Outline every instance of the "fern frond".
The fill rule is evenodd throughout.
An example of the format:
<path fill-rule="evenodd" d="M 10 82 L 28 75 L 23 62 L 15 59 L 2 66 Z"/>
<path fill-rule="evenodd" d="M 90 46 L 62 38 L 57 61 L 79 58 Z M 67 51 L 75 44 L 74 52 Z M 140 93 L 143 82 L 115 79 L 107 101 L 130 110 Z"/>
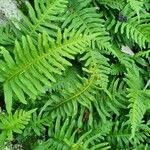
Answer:
<path fill-rule="evenodd" d="M 8 45 L 13 45 L 14 43 L 14 37 L 15 39 L 14 34 L 11 29 L 9 25 L 6 25 L 5 27 L 1 25 L 0 26 L 0 36 L 1 34 L 0 39 L 0 43 L 1 47 L 3 44 L 3 46 Z"/>
<path fill-rule="evenodd" d="M 111 67 L 111 74 L 114 75 L 122 75 L 124 72 L 125 67 L 121 64 L 117 63 L 116 64 L 112 64 Z"/>
<path fill-rule="evenodd" d="M 71 63 L 66 59 L 74 59 L 75 55 L 83 52 L 85 47 L 90 43 L 92 36 L 75 34 L 74 32 L 69 34 L 66 29 L 63 35 L 59 32 L 56 40 L 51 39 L 45 34 L 38 36 L 38 45 L 34 44 L 30 36 L 22 37 L 22 42 L 20 43 L 16 40 L 15 47 L 15 51 L 14 55 L 15 59 L 10 55 L 8 51 L 1 47 L 1 54 L 3 54 L 5 61 L 1 59 L 1 66 L 0 70 L 2 71 L 0 78 L 4 84 L 5 101 L 7 110 L 9 113 L 11 112 L 12 100 L 14 93 L 22 103 L 26 104 L 25 96 L 24 93 L 28 95 L 30 98 L 35 99 L 38 94 L 44 92 L 44 85 L 51 86 L 51 82 L 55 82 L 54 74 L 61 75 L 63 70 L 65 70 L 65 66 L 71 66 Z"/>
<path fill-rule="evenodd" d="M 126 97 L 127 91 L 125 90 L 126 88 L 125 83 L 120 81 L 119 77 L 118 79 L 115 80 L 115 79 L 111 82 L 109 88 L 108 86 L 108 90 L 111 96 L 108 96 L 106 93 L 102 92 L 97 93 L 96 100 L 97 98 L 97 103 L 95 105 L 96 108 L 100 108 L 97 110 L 99 110 L 98 112 L 104 122 L 105 122 L 105 121 L 107 117 L 111 118 L 112 116 L 112 114 L 117 114 L 115 115 L 119 116 L 122 110 L 126 108 L 126 104 L 128 104 L 127 101 Z"/>
<path fill-rule="evenodd" d="M 58 26 L 55 24 L 59 21 L 57 20 L 62 20 L 61 15 L 64 12 L 68 2 L 67 0 L 53 0 L 51 1 L 47 0 L 43 1 L 39 0 L 34 0 L 34 9 L 29 2 L 26 2 L 26 6 L 28 7 L 29 17 L 28 19 L 21 11 L 20 13 L 23 21 L 22 23 L 17 21 L 17 22 L 15 21 L 19 27 L 21 31 L 24 35 L 28 35 L 33 37 L 37 37 L 39 32 L 40 33 L 45 32 L 50 35 L 56 36 L 57 34 Z M 60 17 L 57 16 L 60 15 Z"/>
<path fill-rule="evenodd" d="M 110 60 L 98 52 L 93 50 L 89 49 L 87 53 L 81 58 L 80 59 L 81 61 L 85 61 L 85 64 L 83 70 L 84 70 L 95 75 L 97 82 L 96 84 L 97 86 L 102 88 L 103 89 L 107 89 L 108 83 L 109 82 L 108 78 L 108 74 L 110 74 L 110 66 L 108 61 Z"/>
<path fill-rule="evenodd" d="M 90 116 L 89 123 L 91 126 L 93 121 L 93 117 L 91 116 L 93 111 L 92 104 L 93 103 L 97 104 L 95 96 L 97 90 L 101 90 L 108 93 L 107 88 L 108 80 L 108 76 L 107 76 L 110 72 L 109 63 L 106 61 L 108 61 L 104 56 L 97 52 L 91 51 L 90 52 L 84 55 L 80 60 L 85 61 L 85 66 L 87 73 L 91 74 L 89 78 L 88 79 L 84 78 L 81 78 L 80 82 L 72 82 L 73 86 L 65 89 L 61 91 L 61 93 L 56 95 L 52 95 L 51 97 L 43 107 L 41 111 L 41 113 L 47 108 L 48 111 L 51 112 L 52 117 L 54 118 L 59 115 L 61 114 L 61 116 L 65 117 L 66 115 L 69 116 L 74 116 L 77 114 L 78 110 L 79 104 L 83 107 L 82 110 L 85 106 L 90 112 Z M 99 107 L 96 107 L 98 112 Z"/>
<path fill-rule="evenodd" d="M 125 0 L 112 0 L 114 1 L 106 0 L 96 0 L 100 5 L 104 5 L 106 8 L 106 6 L 114 9 L 122 10 L 126 3 Z"/>
<path fill-rule="evenodd" d="M 3 133 L 1 134 L 5 133 L 9 140 L 12 140 L 13 136 L 13 133 L 16 133 L 21 134 L 22 132 L 22 131 L 29 122 L 31 117 L 31 114 L 36 110 L 34 109 L 32 110 L 31 110 L 27 112 L 23 110 L 16 110 L 14 114 L 12 114 L 14 115 L 10 114 L 7 116 L 3 114 L 0 115 L 0 131 Z"/>
<path fill-rule="evenodd" d="M 107 142 L 102 142 L 102 143 L 97 139 L 101 139 L 104 135 L 103 133 L 105 133 L 105 135 L 108 131 L 109 133 L 110 127 L 108 127 L 110 122 L 109 122 L 106 127 L 105 125 L 101 126 L 99 124 L 99 128 L 102 130 L 98 130 L 96 129 L 97 132 L 95 132 L 91 130 L 82 134 L 78 140 L 76 140 L 76 137 L 78 133 L 79 128 L 76 128 L 75 120 L 69 120 L 68 118 L 66 119 L 65 120 L 63 124 L 61 124 L 61 119 L 58 117 L 57 117 L 55 125 L 49 132 L 50 138 L 49 136 L 49 140 L 48 140 L 35 148 L 34 150 L 38 150 L 43 149 L 45 150 L 52 149 L 54 150 L 60 148 L 58 149 L 74 150 L 78 149 L 83 150 L 99 150 L 97 149 L 102 148 L 105 150 L 110 149 L 110 147 Z"/>
<path fill-rule="evenodd" d="M 113 18 L 112 18 L 110 23 L 108 23 L 107 27 L 109 28 L 107 29 L 114 28 L 114 32 L 116 33 L 120 32 L 123 36 L 125 34 L 127 38 L 132 40 L 136 43 L 141 47 L 146 47 L 146 43 L 149 43 L 150 41 L 150 35 L 148 34 L 150 31 L 149 14 L 145 13 L 147 14 L 141 14 L 140 19 L 139 21 L 138 18 L 138 17 L 133 14 L 135 13 L 131 12 L 132 13 L 128 14 L 128 17 L 126 22 L 123 22 L 117 21 Z"/>
<path fill-rule="evenodd" d="M 112 148 L 117 149 L 128 149 L 132 147 L 133 150 L 138 144 L 139 144 L 143 142 L 143 141 L 148 139 L 150 135 L 149 130 L 150 132 L 150 128 L 149 127 L 147 128 L 145 127 L 149 124 L 140 127 L 140 130 L 138 131 L 133 139 L 130 139 L 131 135 L 130 129 L 130 125 L 126 122 L 122 122 L 120 119 L 119 121 L 115 122 L 113 129 L 109 134 L 108 138 L 107 136 L 110 146 L 111 144 Z"/>
<path fill-rule="evenodd" d="M 148 0 L 144 0 L 144 6 L 147 11 L 149 11 L 150 9 L 150 2 L 149 4 L 150 1 Z"/>
<path fill-rule="evenodd" d="M 131 91 L 130 89 L 129 93 L 130 91 L 129 97 L 130 95 L 130 103 L 132 103 L 128 106 L 131 108 L 129 116 L 130 116 L 131 123 L 132 127 L 131 126 L 132 130 L 132 136 L 134 137 L 137 130 L 139 124 L 140 124 L 145 112 L 146 112 L 146 106 L 141 102 L 143 98 L 140 98 L 142 97 L 138 94 L 140 93 L 133 93 L 136 91 Z"/>
<path fill-rule="evenodd" d="M 136 12 L 139 18 L 140 18 L 140 13 L 143 8 L 144 2 L 143 0 L 127 0 L 127 1 L 130 5 L 132 9 Z"/>
<path fill-rule="evenodd" d="M 67 89 L 62 90 L 60 95 L 52 95 L 51 97 L 43 107 L 41 111 L 41 113 L 46 110 L 47 111 L 51 113 L 52 118 L 54 118 L 58 116 L 58 114 L 64 117 L 69 116 L 74 116 L 78 113 L 79 105 L 84 106 L 82 109 L 85 107 L 89 109 L 92 113 L 91 103 L 92 101 L 96 101 L 92 93 L 95 93 L 93 87 L 94 77 L 91 77 L 89 80 L 85 79 L 83 79 L 79 82 L 73 82 L 73 86 Z"/>
<path fill-rule="evenodd" d="M 105 138 L 103 137 L 106 137 L 112 129 L 112 125 L 113 125 L 111 121 L 107 121 L 102 123 L 98 122 L 95 122 L 95 123 L 92 130 L 91 131 L 85 138 L 83 141 L 85 142 L 85 145 L 87 145 L 93 142 L 91 141 L 93 140 L 97 140 L 95 141 L 100 142 L 104 141 Z"/>
<path fill-rule="evenodd" d="M 22 5 L 24 10 L 20 10 L 19 19 L 8 19 L 6 26 L 0 25 L 0 149 L 16 149 L 20 149 L 47 150 L 106 150 L 110 149 L 115 150 L 150 150 L 150 144 L 150 66 L 150 0 L 17 0 L 17 4 Z"/>
<path fill-rule="evenodd" d="M 37 114 L 37 112 L 34 112 L 32 115 L 29 123 L 26 127 L 23 133 L 24 137 L 25 137 L 32 133 L 32 134 L 36 135 L 40 137 L 42 135 L 46 132 L 46 128 L 51 127 L 52 122 L 50 118 L 46 116 L 47 114 L 42 115 L 42 116 Z"/>
<path fill-rule="evenodd" d="M 136 56 L 134 57 L 140 57 L 141 56 L 149 59 L 150 57 L 150 50 L 146 50 L 144 51 L 140 51 L 134 55 Z"/>
<path fill-rule="evenodd" d="M 146 98 L 144 94 L 143 85 L 144 84 L 142 79 L 139 73 L 139 71 L 135 65 L 133 65 L 133 67 L 129 69 L 128 70 L 127 77 L 126 81 L 129 87 L 128 90 L 129 94 L 128 95 L 130 103 L 129 108 L 130 108 L 130 112 L 129 115 L 131 124 L 132 132 L 132 137 L 134 137 L 136 132 L 137 130 L 138 132 L 138 127 L 141 123 L 143 117 L 147 109 L 147 108 L 144 101 L 146 101 Z"/>
<path fill-rule="evenodd" d="M 76 30 L 81 33 L 84 32 L 87 34 L 96 34 L 96 38 L 92 41 L 94 42 L 96 41 L 97 46 L 101 49 L 107 49 L 107 50 L 111 49 L 110 39 L 108 35 L 109 35 L 104 26 L 104 22 L 106 22 L 102 19 L 100 14 L 96 13 L 96 8 L 87 6 L 89 1 L 90 3 L 90 0 L 86 0 L 87 1 L 85 4 L 85 0 L 80 0 L 81 1 L 77 1 L 77 5 L 73 4 L 70 6 L 72 9 L 72 11 L 69 10 L 65 13 L 64 18 L 65 16 L 65 20 L 63 23 L 62 28 L 68 27 L 67 28 L 70 30 Z"/>
<path fill-rule="evenodd" d="M 146 144 L 141 144 L 139 145 L 135 148 L 132 150 L 149 150 L 150 149 L 150 145 Z"/>
<path fill-rule="evenodd" d="M 59 117 L 57 117 L 56 120 L 53 125 L 50 129 L 49 132 L 49 136 L 50 136 L 48 140 L 35 148 L 34 150 L 38 150 L 42 149 L 46 150 L 50 149 L 54 149 L 54 150 L 59 148 L 60 149 L 65 149 L 69 150 L 73 144 L 75 139 L 75 135 L 77 131 L 75 128 L 75 120 L 73 120 L 70 122 L 69 118 L 65 119 L 63 123 L 62 122 L 61 118 Z"/>
<path fill-rule="evenodd" d="M 75 66 L 70 67 L 66 68 L 68 67 L 64 68 L 66 69 L 63 74 L 62 76 L 56 76 L 55 79 L 56 77 L 56 82 L 53 82 L 51 87 L 46 87 L 46 91 L 50 93 L 57 92 L 59 92 L 64 89 L 69 88 L 72 86 L 72 81 L 75 81 L 73 80 L 79 81 L 78 75 L 80 75 L 81 74 L 80 69 L 81 69 L 80 66 L 79 67 L 77 63 L 75 64 L 73 65 Z"/>

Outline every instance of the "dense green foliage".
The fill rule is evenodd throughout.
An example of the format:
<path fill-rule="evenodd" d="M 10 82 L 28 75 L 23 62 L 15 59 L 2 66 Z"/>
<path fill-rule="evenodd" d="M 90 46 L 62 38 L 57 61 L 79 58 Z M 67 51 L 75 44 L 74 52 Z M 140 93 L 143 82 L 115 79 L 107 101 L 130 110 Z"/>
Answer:
<path fill-rule="evenodd" d="M 14 144 L 21 144 L 25 150 L 103 150 L 109 149 L 114 150 L 118 149 L 135 150 L 150 150 L 150 0 L 35 0 L 31 2 L 26 1 L 19 13 L 21 16 L 19 21 L 13 18 L 8 20 L 7 25 L 0 25 L 0 106 L 1 110 L 0 115 L 0 146 L 2 150 L 10 142 Z"/>

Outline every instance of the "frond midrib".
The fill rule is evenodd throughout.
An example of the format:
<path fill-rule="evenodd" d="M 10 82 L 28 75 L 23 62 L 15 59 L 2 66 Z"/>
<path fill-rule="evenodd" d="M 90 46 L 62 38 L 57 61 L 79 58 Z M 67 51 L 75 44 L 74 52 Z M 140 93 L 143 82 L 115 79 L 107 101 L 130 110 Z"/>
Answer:
<path fill-rule="evenodd" d="M 80 19 L 82 23 L 85 27 L 85 28 L 88 32 L 88 33 L 92 35 L 93 34 L 95 33 L 91 30 L 93 29 L 90 29 L 89 25 L 88 27 L 88 23 L 86 23 L 82 17 L 75 11 L 76 12 L 74 12 L 76 16 Z M 101 43 L 100 40 L 102 39 L 99 39 L 99 35 L 100 35 L 102 34 L 97 34 L 95 38 L 95 42 L 96 41 L 100 44 Z M 104 43 L 104 42 L 100 45 L 102 45 L 107 48 L 107 46 L 109 50 L 110 49 L 109 45 Z M 107 35 L 103 35 L 105 36 Z M 100 31 L 99 30 L 99 32 L 100 32 Z M 102 32 L 103 34 L 103 31 Z M 107 37 L 105 37 L 105 38 L 106 38 Z"/>
<path fill-rule="evenodd" d="M 75 11 L 74 12 L 74 13 L 76 17 L 74 17 L 74 18 L 78 17 L 82 23 L 82 24 L 88 32 L 90 35 L 94 34 L 92 30 L 90 28 L 87 22 L 85 22 L 83 18 Z M 85 7 L 83 10 L 86 9 Z M 96 40 L 98 40 L 97 37 Z"/>
<path fill-rule="evenodd" d="M 97 80 L 97 77 L 96 70 L 98 66 L 96 62 L 92 53 L 92 50 L 88 51 L 90 52 L 92 60 L 93 65 L 92 74 L 87 85 L 78 93 L 73 95 L 73 96 L 69 98 L 64 100 L 65 101 L 62 101 L 50 110 L 53 111 L 59 108 L 64 105 L 64 104 L 69 102 L 70 101 L 74 100 L 81 95 L 86 91 L 94 84 L 95 80 Z"/>
<path fill-rule="evenodd" d="M 11 122 L 8 124 L 6 125 L 5 123 L 5 127 L 4 130 L 8 130 L 7 131 L 16 129 L 16 127 L 19 128 L 17 126 L 21 124 L 23 125 L 24 123 L 22 122 L 28 119 L 28 114 L 24 114 L 20 117 L 16 119 L 18 120 L 14 119 L 16 118 L 12 119 L 12 118 L 10 119 L 14 121 L 12 122 Z M 7 120 L 8 122 L 11 120 Z"/>
<path fill-rule="evenodd" d="M 120 137 L 118 136 L 122 137 L 126 137 L 125 136 L 128 138 L 131 137 L 132 133 L 128 133 L 130 132 L 126 133 L 120 133 L 116 134 L 118 133 L 113 134 L 113 133 L 108 135 L 111 137 Z M 144 131 L 140 132 L 136 132 L 136 135 L 146 134 L 150 132 L 149 131 L 145 132 L 147 131 Z"/>
<path fill-rule="evenodd" d="M 82 90 L 78 93 L 67 99 L 66 99 L 51 109 L 51 111 L 55 111 L 53 110 L 57 109 L 66 103 L 69 103 L 67 102 L 71 101 L 75 99 L 89 89 L 93 84 L 97 78 L 96 73 L 96 68 L 97 66 L 94 58 L 92 54 L 92 51 L 90 50 L 91 55 L 93 64 L 93 72 L 89 80 L 89 83 L 82 89 L 84 90 Z"/>
<path fill-rule="evenodd" d="M 27 71 L 30 67 L 31 66 L 32 66 L 37 62 L 39 62 L 43 59 L 49 56 L 49 54 L 50 56 L 52 51 L 56 51 L 57 50 L 58 52 L 59 49 L 63 49 L 63 48 L 68 46 L 69 45 L 73 45 L 79 42 L 80 41 L 82 40 L 79 38 L 76 38 L 76 40 L 69 40 L 72 42 L 67 42 L 60 45 L 56 45 L 58 46 L 54 48 L 56 49 L 51 49 L 51 48 L 47 51 L 49 52 L 45 54 L 45 53 L 41 56 L 37 58 L 39 59 L 34 59 L 34 61 L 33 61 L 21 68 L 19 68 L 19 70 L 14 74 L 7 79 L 6 79 L 5 83 L 8 82 L 20 74 L 21 74 Z M 85 39 L 83 38 L 82 38 L 83 41 Z"/>
<path fill-rule="evenodd" d="M 135 27 L 132 23 L 128 22 L 127 25 L 129 25 L 131 30 L 132 29 L 134 28 L 134 32 L 135 31 L 139 33 L 138 35 L 142 35 L 142 38 L 143 36 L 148 43 L 150 41 L 150 37 L 148 35 L 147 37 L 145 33 L 144 35 L 144 33 L 140 31 L 138 27 L 136 29 L 136 25 Z M 133 38 L 133 40 L 134 40 L 134 39 Z"/>
<path fill-rule="evenodd" d="M 51 109 L 51 111 L 52 111 L 59 108 L 60 107 L 66 103 L 68 103 L 70 101 L 74 100 L 81 95 L 90 88 L 93 84 L 95 80 L 95 75 L 92 75 L 90 79 L 89 78 L 89 82 L 79 93 L 75 94 L 71 97 L 67 99 L 66 99 Z"/>
<path fill-rule="evenodd" d="M 30 37 L 34 32 L 35 34 L 36 30 L 41 24 L 42 23 L 44 22 L 45 18 L 47 18 L 47 17 L 53 8 L 56 4 L 54 2 L 53 5 L 49 5 L 51 6 L 47 9 L 46 10 L 44 14 L 41 15 L 43 16 L 39 19 L 38 20 L 36 24 L 33 28 L 31 32 L 29 33 Z"/>

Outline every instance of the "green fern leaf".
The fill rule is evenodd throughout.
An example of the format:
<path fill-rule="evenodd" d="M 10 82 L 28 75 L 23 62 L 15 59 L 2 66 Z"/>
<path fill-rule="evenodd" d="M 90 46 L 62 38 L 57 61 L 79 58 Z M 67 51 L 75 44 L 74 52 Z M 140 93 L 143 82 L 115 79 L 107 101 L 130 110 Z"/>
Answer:
<path fill-rule="evenodd" d="M 126 81 L 129 87 L 128 92 L 129 92 L 128 97 L 130 98 L 129 102 L 130 100 L 130 106 L 129 104 L 130 111 L 129 115 L 131 123 L 132 133 L 132 137 L 134 137 L 136 132 L 137 130 L 138 132 L 138 127 L 141 123 L 141 121 L 147 109 L 147 108 L 144 101 L 146 100 L 144 99 L 146 99 L 144 94 L 142 93 L 144 92 L 142 88 L 143 88 L 143 83 L 142 78 L 141 78 L 138 70 L 136 66 L 131 67 L 133 68 L 128 69 L 128 73 L 127 75 L 128 79 Z"/>
<path fill-rule="evenodd" d="M 147 129 L 147 125 L 149 126 L 148 124 L 146 125 L 142 125 L 139 127 L 140 129 L 136 134 L 134 138 L 132 139 L 130 139 L 131 135 L 130 128 L 130 124 L 127 122 L 121 121 L 117 121 L 113 124 L 115 125 L 111 128 L 114 129 L 110 132 L 108 137 L 107 138 L 109 142 L 110 145 L 115 149 L 122 149 L 126 148 L 127 149 L 131 148 L 131 144 L 132 145 L 132 149 L 136 147 L 137 147 L 138 144 L 142 142 L 146 139 L 148 139 L 150 135 L 149 132 L 150 128 L 148 127 Z"/>
<path fill-rule="evenodd" d="M 85 133 L 84 132 L 76 142 L 76 138 L 75 137 L 78 133 L 78 128 L 76 128 L 75 121 L 76 120 L 70 120 L 67 118 L 61 126 L 61 121 L 60 117 L 57 117 L 55 124 L 55 126 L 51 130 L 49 133 L 51 137 L 45 142 L 44 142 L 33 150 L 39 150 L 43 149 L 45 150 L 52 149 L 54 150 L 60 148 L 58 149 L 75 150 L 97 150 L 100 148 L 105 150 L 110 149 L 110 147 L 107 142 L 102 142 L 99 140 L 97 139 L 100 139 L 111 129 L 110 124 L 110 122 L 109 122 L 106 127 L 103 123 L 102 127 L 100 124 L 99 127 L 102 130 L 97 130 L 97 129 L 92 132 L 91 130 Z"/>
<path fill-rule="evenodd" d="M 113 113 L 117 115 L 118 116 L 119 116 L 121 111 L 126 108 L 127 103 L 126 94 L 127 94 L 126 87 L 125 83 L 120 81 L 119 79 L 114 79 L 110 84 L 109 88 L 108 86 L 108 91 L 110 92 L 111 96 L 108 96 L 107 93 L 101 92 L 97 93 L 96 97 L 97 101 L 97 103 L 95 105 L 96 108 L 100 108 L 97 110 L 99 110 L 98 112 L 104 122 L 105 122 L 105 121 L 107 117 L 111 118 Z"/>
<path fill-rule="evenodd" d="M 26 126 L 29 122 L 31 117 L 31 114 L 37 109 L 32 109 L 34 110 L 31 110 L 27 112 L 26 112 L 22 110 L 16 110 L 14 114 L 12 115 L 13 114 L 9 114 L 9 116 L 7 116 L 3 114 L 0 115 L 0 130 L 5 133 L 9 140 L 12 140 L 13 136 L 13 133 L 17 133 L 21 134 L 23 129 L 25 128 L 25 124 Z"/>
<path fill-rule="evenodd" d="M 142 7 L 144 3 L 143 0 L 127 0 L 127 1 L 130 5 L 132 9 L 136 12 L 139 18 L 140 18 L 140 13 L 143 8 Z"/>
<path fill-rule="evenodd" d="M 140 16 L 140 20 L 138 20 L 138 17 L 134 15 L 136 14 L 133 12 L 127 12 L 123 15 L 127 15 L 128 17 L 126 22 L 123 22 L 117 21 L 113 18 L 112 17 L 111 22 L 107 23 L 108 25 L 107 24 L 108 29 L 115 28 L 113 29 L 116 34 L 117 32 L 118 34 L 119 30 L 122 35 L 126 35 L 127 38 L 132 40 L 136 43 L 142 48 L 143 46 L 144 48 L 146 47 L 146 43 L 149 43 L 150 41 L 150 35 L 148 34 L 150 30 L 149 19 L 149 15 L 148 13 L 144 14 L 141 14 Z M 127 14 L 128 13 L 130 14 Z"/>
<path fill-rule="evenodd" d="M 57 41 L 51 39 L 45 34 L 38 36 L 38 45 L 35 44 L 29 36 L 25 37 L 22 37 L 22 42 L 20 43 L 16 40 L 15 47 L 15 59 L 10 55 L 8 51 L 1 47 L 1 53 L 6 61 L 1 60 L 4 65 L 1 69 L 3 72 L 4 83 L 5 101 L 7 108 L 8 113 L 10 113 L 12 104 L 12 95 L 16 95 L 19 100 L 23 103 L 26 104 L 24 93 L 26 93 L 31 99 L 35 99 L 38 94 L 44 92 L 44 86 L 51 86 L 51 82 L 55 82 L 54 74 L 61 75 L 65 68 L 64 66 L 71 66 L 71 63 L 66 59 L 74 59 L 74 56 L 78 54 L 83 52 L 85 47 L 90 43 L 92 36 L 77 34 L 73 32 L 69 34 L 66 29 L 63 35 L 59 31 Z"/>
<path fill-rule="evenodd" d="M 147 51 L 140 51 L 134 55 L 136 56 L 134 57 L 140 57 L 141 56 L 149 59 L 150 57 L 150 50 L 145 50 Z"/>
<path fill-rule="evenodd" d="M 67 4 L 68 3 L 67 0 L 47 0 L 43 1 L 39 0 L 34 0 L 34 9 L 29 2 L 26 2 L 26 6 L 28 7 L 29 17 L 28 19 L 20 10 L 20 13 L 23 20 L 23 23 L 19 22 L 20 21 L 15 21 L 19 27 L 21 31 L 24 35 L 28 35 L 33 37 L 37 37 L 39 32 L 41 32 L 39 33 L 45 32 L 50 35 L 55 36 L 57 35 L 58 26 L 56 24 L 58 20 L 62 20 L 61 14 L 64 12 Z M 60 15 L 60 17 L 57 16 Z"/>
<path fill-rule="evenodd" d="M 106 6 L 108 6 L 109 9 L 109 7 L 115 9 L 122 10 L 125 5 L 125 0 L 112 0 L 114 1 L 106 0 L 97 0 L 97 2 L 101 5 L 103 5 L 107 8 Z"/>
<path fill-rule="evenodd" d="M 94 34 L 96 35 L 96 39 L 93 40 L 94 43 L 96 41 L 97 46 L 101 49 L 104 49 L 111 50 L 111 45 L 109 41 L 110 41 L 109 35 L 105 28 L 103 24 L 105 23 L 105 22 L 97 12 L 96 14 L 96 8 L 92 7 L 89 7 L 88 5 L 90 1 L 85 2 L 84 0 L 79 0 L 81 1 L 77 1 L 77 4 L 73 4 L 69 7 L 73 8 L 73 12 L 68 10 L 65 14 L 64 16 L 65 20 L 63 23 L 62 28 L 68 27 L 69 31 L 74 29 L 81 33 L 84 32 L 87 34 Z"/>
<path fill-rule="evenodd" d="M 1 25 L 0 26 L 0 36 L 1 34 L 0 39 L 0 45 L 5 45 L 3 46 L 8 45 L 13 45 L 14 43 L 14 34 L 11 29 L 9 25 L 6 25 L 5 27 Z"/>
<path fill-rule="evenodd" d="M 109 82 L 108 78 L 108 74 L 110 74 L 110 66 L 108 61 L 110 60 L 108 59 L 104 56 L 99 53 L 99 52 L 91 50 L 90 48 L 87 53 L 81 58 L 80 59 L 81 61 L 85 61 L 85 67 L 82 69 L 90 73 L 94 74 L 97 81 L 96 86 L 98 86 L 105 90 L 106 88 L 107 90 L 108 82 Z"/>
<path fill-rule="evenodd" d="M 51 95 L 51 97 L 43 107 L 41 111 L 41 113 L 46 110 L 50 111 L 52 118 L 54 118 L 59 115 L 64 116 L 62 117 L 69 116 L 74 116 L 77 114 L 79 105 L 80 107 L 81 105 L 83 110 L 85 106 L 90 112 L 89 124 L 92 126 L 93 119 L 92 114 L 93 110 L 92 105 L 92 103 L 97 104 L 97 99 L 96 101 L 95 95 L 97 90 L 101 90 L 107 93 L 109 93 L 107 89 L 108 79 L 107 75 L 110 73 L 109 63 L 108 63 L 106 58 L 102 55 L 97 52 L 91 51 L 85 55 L 79 60 L 87 62 L 85 64 L 86 71 L 91 74 L 89 78 L 90 79 L 82 78 L 77 82 L 78 81 L 72 82 L 73 84 L 74 85 L 61 91 L 61 93 L 57 95 Z M 99 111 L 99 107 L 96 107 L 98 112 Z M 91 62 L 90 64 L 88 63 Z"/>

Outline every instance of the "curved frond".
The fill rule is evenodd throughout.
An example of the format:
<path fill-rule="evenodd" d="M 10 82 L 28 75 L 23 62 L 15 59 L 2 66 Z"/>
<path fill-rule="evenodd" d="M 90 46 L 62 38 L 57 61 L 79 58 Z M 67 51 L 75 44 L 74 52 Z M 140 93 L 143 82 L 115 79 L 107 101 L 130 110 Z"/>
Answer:
<path fill-rule="evenodd" d="M 85 64 L 83 70 L 88 73 L 91 73 L 96 76 L 95 77 L 97 81 L 96 85 L 104 90 L 107 89 L 108 84 L 109 80 L 108 78 L 108 74 L 110 74 L 110 70 L 109 59 L 104 56 L 98 52 L 91 49 L 89 49 L 87 53 L 81 58 L 80 59 L 81 61 L 85 61 Z"/>
<path fill-rule="evenodd" d="M 107 93 L 109 93 L 107 89 L 108 80 L 108 76 L 107 76 L 110 72 L 109 63 L 106 61 L 108 61 L 104 56 L 97 52 L 91 51 L 85 55 L 79 60 L 86 61 L 84 70 L 89 74 L 90 72 L 90 76 L 88 79 L 84 78 L 80 78 L 80 81 L 76 82 L 72 82 L 73 86 L 65 89 L 61 91 L 62 92 L 56 95 L 52 95 L 51 97 L 43 107 L 41 111 L 41 114 L 47 107 L 47 109 L 51 114 L 53 118 L 54 118 L 60 114 L 64 117 L 67 115 L 68 116 L 73 116 L 77 114 L 78 110 L 79 104 L 84 108 L 85 107 L 90 110 L 90 115 L 89 119 L 90 125 L 92 125 L 93 119 L 92 114 L 93 110 L 92 103 L 93 103 L 97 104 L 97 100 L 95 96 L 97 90 L 101 90 Z M 98 111 L 99 107 L 96 107 L 97 111 Z"/>
<path fill-rule="evenodd" d="M 135 65 L 133 65 L 132 68 L 128 69 L 126 83 L 127 81 L 128 87 L 129 85 L 128 92 L 129 92 L 128 96 L 130 104 L 129 103 L 130 112 L 129 114 L 131 125 L 132 136 L 133 138 L 138 130 L 138 127 L 141 123 L 143 117 L 147 109 L 147 106 L 145 104 L 146 98 L 144 94 L 144 89 L 143 91 L 144 84 L 141 77 L 139 73 L 139 71 Z"/>
<path fill-rule="evenodd" d="M 65 21 L 64 21 L 62 26 L 63 28 L 67 27 L 70 30 L 76 30 L 81 33 L 84 32 L 88 34 L 95 34 L 96 36 L 96 38 L 92 41 L 94 42 L 96 41 L 97 46 L 101 49 L 107 49 L 107 50 L 111 49 L 110 39 L 108 35 L 109 35 L 105 28 L 104 23 L 105 22 L 101 17 L 101 15 L 96 12 L 96 8 L 94 7 L 90 7 L 89 8 L 88 3 L 90 0 L 85 3 L 85 1 L 83 0 L 79 0 L 81 1 L 77 1 L 74 5 L 74 2 L 70 7 L 71 10 L 69 10 L 65 13 L 64 18 L 65 16 Z"/>
<path fill-rule="evenodd" d="M 146 47 L 146 43 L 150 43 L 150 37 L 149 33 L 150 31 L 150 27 L 149 18 L 150 20 L 149 14 L 145 13 L 147 14 L 141 14 L 140 19 L 139 21 L 138 18 L 138 17 L 134 15 L 133 11 L 132 13 L 128 14 L 127 19 L 127 21 L 117 21 L 113 19 L 112 19 L 110 23 L 108 23 L 108 29 L 113 28 L 115 33 L 119 32 L 123 35 L 126 35 L 127 38 L 132 40 L 136 43 L 141 47 Z"/>
<path fill-rule="evenodd" d="M 73 86 L 70 88 L 69 88 L 62 90 L 60 94 L 56 95 L 51 95 L 51 97 L 43 107 L 41 111 L 41 113 L 45 110 L 51 113 L 52 118 L 54 118 L 59 115 L 58 114 L 64 117 L 67 116 L 75 116 L 78 112 L 79 103 L 82 107 L 83 106 L 89 109 L 92 114 L 92 107 L 91 103 L 94 101 L 96 101 L 93 94 L 95 93 L 94 90 L 93 85 L 94 87 L 93 81 L 94 83 L 94 77 L 91 77 L 89 80 L 85 79 L 83 79 L 79 82 L 72 82 L 74 86 Z"/>
<path fill-rule="evenodd" d="M 8 51 L 1 47 L 1 53 L 6 61 L 0 60 L 3 63 L 1 64 L 2 68 L 0 68 L 2 72 L 0 76 L 1 80 L 4 84 L 5 101 L 7 110 L 10 114 L 12 103 L 12 99 L 14 93 L 22 103 L 26 104 L 25 96 L 24 94 L 28 95 L 31 99 L 35 99 L 38 94 L 44 92 L 44 86 L 51 86 L 51 82 L 56 82 L 54 75 L 55 74 L 61 75 L 63 70 L 65 70 L 65 66 L 72 66 L 68 59 L 74 59 L 75 55 L 83 52 L 85 47 L 89 44 L 92 37 L 90 36 L 72 33 L 68 34 L 67 30 L 62 34 L 59 32 L 56 40 L 51 39 L 45 34 L 38 36 L 38 44 L 34 44 L 30 36 L 22 37 L 22 42 L 20 43 L 16 40 L 15 47 L 15 59 L 10 55 Z"/>
<path fill-rule="evenodd" d="M 28 35 L 33 37 L 37 37 L 39 32 L 40 33 L 45 32 L 50 35 L 55 36 L 57 35 L 58 26 L 55 24 L 59 21 L 57 20 L 62 20 L 61 15 L 65 10 L 67 6 L 68 1 L 66 0 L 47 0 L 43 1 L 39 0 L 34 0 L 34 9 L 29 2 L 26 2 L 26 6 L 28 7 L 29 17 L 28 19 L 21 11 L 20 13 L 23 21 L 22 23 L 17 21 L 18 22 L 16 22 L 20 29 L 23 34 L 24 32 L 24 35 Z M 60 17 L 58 16 L 59 14 L 60 16 Z"/>

